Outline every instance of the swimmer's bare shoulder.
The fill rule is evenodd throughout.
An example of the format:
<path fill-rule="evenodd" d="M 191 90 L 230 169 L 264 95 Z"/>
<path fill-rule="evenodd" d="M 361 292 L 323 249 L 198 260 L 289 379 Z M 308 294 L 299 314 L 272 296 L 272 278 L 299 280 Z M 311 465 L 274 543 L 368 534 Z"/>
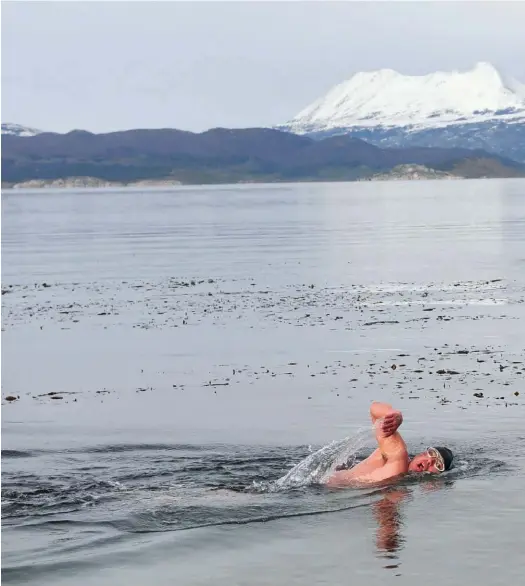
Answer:
<path fill-rule="evenodd" d="M 374 425 L 379 420 L 383 420 L 376 426 L 376 438 L 379 447 L 365 460 L 349 470 L 335 472 L 325 484 L 332 487 L 355 486 L 386 481 L 396 478 L 408 472 L 409 458 L 406 444 L 397 430 L 403 421 L 402 413 L 393 409 L 391 405 L 384 403 L 378 403 L 374 402 L 371 407 L 370 414 Z"/>

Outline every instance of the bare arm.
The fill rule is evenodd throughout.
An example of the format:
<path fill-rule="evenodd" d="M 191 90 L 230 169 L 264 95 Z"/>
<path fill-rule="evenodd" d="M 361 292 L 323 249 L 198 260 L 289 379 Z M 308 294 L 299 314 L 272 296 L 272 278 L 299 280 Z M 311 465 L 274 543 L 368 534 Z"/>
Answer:
<path fill-rule="evenodd" d="M 407 448 L 405 443 L 401 436 L 397 431 L 398 412 L 394 411 L 384 416 L 383 422 L 376 424 L 376 439 L 379 446 L 369 458 L 371 460 L 381 460 L 383 464 L 372 468 L 371 470 L 359 476 L 359 482 L 367 482 L 376 483 L 392 479 L 405 473 L 408 471 L 409 460 Z M 391 426 L 394 426 L 394 431 L 383 431 L 383 429 L 391 430 Z M 394 419 L 394 423 L 389 423 L 391 417 Z"/>
<path fill-rule="evenodd" d="M 393 409 L 391 405 L 384 403 L 373 403 L 370 410 L 371 417 L 375 425 L 375 434 L 381 454 L 387 463 L 402 461 L 408 465 L 408 455 L 406 445 L 401 436 L 397 430 L 404 420 L 401 412 Z"/>

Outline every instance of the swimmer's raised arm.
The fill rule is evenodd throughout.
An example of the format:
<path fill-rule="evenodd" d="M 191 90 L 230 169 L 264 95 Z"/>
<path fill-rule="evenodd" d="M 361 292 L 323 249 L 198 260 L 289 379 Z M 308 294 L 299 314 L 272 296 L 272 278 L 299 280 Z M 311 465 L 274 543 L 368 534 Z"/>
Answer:
<path fill-rule="evenodd" d="M 397 431 L 403 420 L 401 412 L 393 409 L 390 404 L 374 402 L 371 406 L 370 413 L 374 425 L 376 438 L 378 446 L 370 456 L 350 469 L 337 469 L 327 481 L 328 486 L 343 486 L 358 482 L 379 482 L 396 477 L 408 471 L 409 461 L 407 449 L 405 442 Z"/>
<path fill-rule="evenodd" d="M 375 425 L 379 419 L 381 422 L 375 426 L 375 433 L 379 448 L 381 454 L 385 460 L 398 460 L 407 461 L 408 454 L 405 443 L 397 430 L 402 423 L 403 417 L 401 412 L 393 409 L 391 405 L 384 403 L 373 403 L 370 410 L 371 417 Z"/>

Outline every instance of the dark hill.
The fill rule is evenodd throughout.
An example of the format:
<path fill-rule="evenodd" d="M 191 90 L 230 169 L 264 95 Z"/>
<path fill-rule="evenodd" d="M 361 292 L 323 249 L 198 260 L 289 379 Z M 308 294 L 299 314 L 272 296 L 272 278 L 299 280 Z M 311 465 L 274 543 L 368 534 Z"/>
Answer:
<path fill-rule="evenodd" d="M 34 179 L 56 179 L 74 176 L 89 176 L 112 181 L 132 181 L 142 179 L 174 178 L 188 183 L 254 180 L 352 179 L 375 172 L 388 170 L 399 164 L 418 164 L 444 170 L 465 168 L 468 161 L 481 159 L 497 163 L 500 175 L 507 168 L 509 176 L 523 173 L 523 169 L 519 164 L 482 151 L 436 148 L 414 147 L 406 149 L 384 149 L 347 135 L 329 137 L 321 141 L 273 129 L 254 128 L 244 129 L 229 129 L 215 128 L 199 134 L 172 129 L 136 130 L 99 134 L 76 130 L 66 134 L 44 133 L 30 137 L 2 135 L 2 182 L 19 182 Z M 469 164 L 469 174 L 475 173 Z M 486 162 L 482 168 L 490 169 Z"/>

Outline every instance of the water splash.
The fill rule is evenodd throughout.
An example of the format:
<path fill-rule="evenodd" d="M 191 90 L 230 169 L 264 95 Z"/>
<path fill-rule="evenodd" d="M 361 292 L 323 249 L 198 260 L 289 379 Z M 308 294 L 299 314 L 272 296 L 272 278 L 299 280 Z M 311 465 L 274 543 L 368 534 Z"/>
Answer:
<path fill-rule="evenodd" d="M 285 475 L 277 480 L 267 488 L 271 491 L 284 490 L 324 482 L 334 471 L 336 466 L 344 462 L 354 461 L 358 450 L 362 448 L 371 437 L 370 426 L 359 430 L 356 434 L 334 441 L 311 454 L 296 465 Z"/>

